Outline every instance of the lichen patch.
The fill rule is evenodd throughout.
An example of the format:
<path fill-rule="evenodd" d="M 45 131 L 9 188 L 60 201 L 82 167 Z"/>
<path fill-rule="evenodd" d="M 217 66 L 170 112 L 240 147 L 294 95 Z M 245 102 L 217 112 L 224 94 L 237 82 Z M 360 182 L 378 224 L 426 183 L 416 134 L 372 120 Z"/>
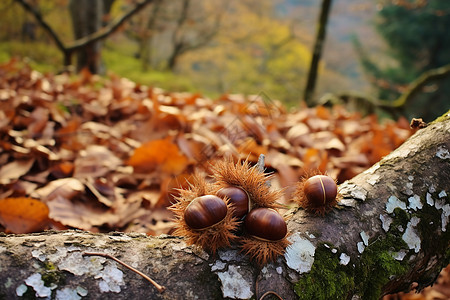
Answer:
<path fill-rule="evenodd" d="M 369 237 L 365 231 L 360 232 L 360 235 L 362 239 L 365 246 L 368 246 Z"/>
<path fill-rule="evenodd" d="M 434 206 L 434 200 L 429 192 L 427 192 L 426 197 L 427 204 L 431 206 Z"/>
<path fill-rule="evenodd" d="M 402 238 L 406 243 L 411 250 L 414 249 L 415 253 L 419 253 L 421 246 L 421 240 L 419 236 L 415 227 L 420 221 L 420 219 L 416 217 L 412 217 L 410 221 L 408 222 L 407 227 L 403 235 L 402 234 Z"/>
<path fill-rule="evenodd" d="M 395 208 L 399 208 L 403 210 L 406 210 L 406 204 L 402 201 L 397 198 L 397 197 L 392 195 L 392 196 L 389 197 L 387 202 L 386 205 L 386 210 L 390 215 L 394 210 Z"/>
<path fill-rule="evenodd" d="M 243 270 L 241 270 L 241 266 L 230 265 L 227 272 L 219 272 L 218 277 L 222 284 L 221 286 L 223 297 L 228 297 L 234 299 L 250 299 L 253 295 L 251 284 L 244 278 L 251 278 L 251 276 L 247 276 Z"/>
<path fill-rule="evenodd" d="M 340 258 L 339 256 L 340 262 L 339 262 L 340 264 L 345 266 L 346 265 L 350 262 L 350 256 L 345 253 L 341 253 Z"/>
<path fill-rule="evenodd" d="M 382 227 L 385 232 L 388 232 L 391 224 L 392 224 L 393 220 L 391 217 L 385 214 L 380 214 L 380 219 L 382 223 Z"/>
<path fill-rule="evenodd" d="M 450 205 L 448 204 L 447 204 L 442 207 L 441 221 L 442 231 L 445 232 L 446 232 L 446 228 L 449 222 L 450 210 Z"/>
<path fill-rule="evenodd" d="M 112 292 L 119 293 L 121 290 L 120 286 L 125 284 L 123 280 L 123 272 L 116 267 L 115 264 L 109 264 L 105 266 L 105 267 L 100 273 L 95 276 L 96 279 L 100 278 L 102 279 L 98 284 L 101 291 L 102 292 Z"/>
<path fill-rule="evenodd" d="M 450 153 L 448 149 L 443 146 L 439 146 L 441 147 L 438 147 L 438 149 L 436 153 L 436 156 L 441 159 L 450 159 Z"/>
<path fill-rule="evenodd" d="M 48 287 L 44 285 L 44 281 L 42 279 L 42 275 L 38 273 L 34 273 L 26 279 L 25 280 L 26 285 L 30 286 L 31 287 L 35 290 L 37 298 L 38 297 L 50 297 L 52 292 L 50 287 Z"/>
<path fill-rule="evenodd" d="M 408 209 L 412 209 L 416 211 L 418 210 L 416 209 L 422 209 L 423 206 L 422 205 L 420 197 L 418 195 L 414 194 L 414 195 L 408 198 L 409 206 L 408 204 Z"/>
<path fill-rule="evenodd" d="M 78 300 L 82 298 L 78 295 L 77 291 L 69 288 L 64 288 L 64 289 L 56 291 L 56 299 L 59 300 Z"/>
<path fill-rule="evenodd" d="M 288 238 L 292 245 L 288 246 L 284 255 L 288 266 L 301 274 L 302 273 L 309 272 L 314 262 L 314 256 L 316 247 L 308 240 L 301 237 L 299 233 L 295 233 Z"/>

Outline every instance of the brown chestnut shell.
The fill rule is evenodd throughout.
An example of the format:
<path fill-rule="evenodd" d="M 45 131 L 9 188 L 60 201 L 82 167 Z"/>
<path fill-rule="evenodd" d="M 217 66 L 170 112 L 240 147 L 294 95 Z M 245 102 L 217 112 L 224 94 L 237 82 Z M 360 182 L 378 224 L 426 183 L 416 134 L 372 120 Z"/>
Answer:
<path fill-rule="evenodd" d="M 202 230 L 210 227 L 222 221 L 226 217 L 227 213 L 227 206 L 225 202 L 220 198 L 214 195 L 206 195 L 195 198 L 187 207 L 184 212 L 184 219 L 187 225 L 191 228 L 197 230 Z"/>
<path fill-rule="evenodd" d="M 224 187 L 217 191 L 216 195 L 223 199 L 226 197 L 230 200 L 231 205 L 235 208 L 233 215 L 239 219 L 243 217 L 248 213 L 249 209 L 249 199 L 247 193 L 241 188 L 234 186 L 230 186 L 228 187 Z"/>
<path fill-rule="evenodd" d="M 331 177 L 324 175 L 318 175 L 311 177 L 305 181 L 304 186 L 304 193 L 309 202 L 311 207 L 319 207 L 324 206 L 335 201 L 337 194 L 337 186 L 335 181 Z"/>
<path fill-rule="evenodd" d="M 278 212 L 273 209 L 267 208 L 257 208 L 250 211 L 247 215 L 244 222 L 245 229 L 248 234 L 257 238 L 268 241 L 278 241 L 282 239 L 286 236 L 287 232 L 287 227 L 286 223 L 284 219 Z"/>

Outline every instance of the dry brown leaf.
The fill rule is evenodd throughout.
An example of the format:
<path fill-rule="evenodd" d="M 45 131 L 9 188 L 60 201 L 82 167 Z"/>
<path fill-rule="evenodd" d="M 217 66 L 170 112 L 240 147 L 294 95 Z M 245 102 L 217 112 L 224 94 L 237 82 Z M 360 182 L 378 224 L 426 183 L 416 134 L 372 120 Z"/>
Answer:
<path fill-rule="evenodd" d="M 85 190 L 84 184 L 79 180 L 75 178 L 64 178 L 49 182 L 47 185 L 33 192 L 32 196 L 39 198 L 46 202 L 51 201 L 58 197 L 62 197 L 70 199 L 81 193 Z"/>
<path fill-rule="evenodd" d="M 0 169 L 0 184 L 8 184 L 15 180 L 19 180 L 18 179 L 29 171 L 35 161 L 34 159 L 30 159 L 26 160 L 16 160 L 5 165 Z"/>

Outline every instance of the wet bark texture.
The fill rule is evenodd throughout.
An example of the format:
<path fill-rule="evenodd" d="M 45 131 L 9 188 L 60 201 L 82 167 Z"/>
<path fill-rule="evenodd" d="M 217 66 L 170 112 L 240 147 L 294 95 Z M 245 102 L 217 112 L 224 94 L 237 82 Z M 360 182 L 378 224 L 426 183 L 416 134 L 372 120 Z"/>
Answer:
<path fill-rule="evenodd" d="M 183 239 L 169 236 L 149 237 L 139 234 L 96 234 L 79 231 L 50 232 L 22 235 L 0 235 L 0 299 L 15 299 L 23 296 L 58 297 L 76 295 L 83 299 L 214 299 L 232 298 L 236 299 L 259 298 L 264 294 L 273 292 L 285 299 L 377 299 L 384 294 L 409 289 L 411 282 L 418 282 L 420 288 L 432 283 L 442 268 L 449 263 L 450 167 L 450 114 L 440 120 L 420 130 L 400 147 L 371 168 L 339 186 L 343 198 L 338 207 L 324 217 L 313 216 L 300 209 L 290 211 L 288 225 L 292 244 L 277 261 L 261 267 L 255 265 L 240 253 L 237 246 L 221 250 L 215 256 L 185 244 Z M 151 277 L 167 289 L 161 294 L 141 277 L 110 259 L 93 256 L 81 256 L 84 251 L 108 253 L 131 265 Z"/>

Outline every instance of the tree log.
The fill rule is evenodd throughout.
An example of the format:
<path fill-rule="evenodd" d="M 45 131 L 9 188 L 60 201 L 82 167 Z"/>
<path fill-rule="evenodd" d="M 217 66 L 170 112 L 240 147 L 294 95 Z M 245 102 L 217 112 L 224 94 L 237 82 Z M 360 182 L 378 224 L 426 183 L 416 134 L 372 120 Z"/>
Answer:
<path fill-rule="evenodd" d="M 56 299 L 68 299 L 70 295 L 79 296 L 70 299 L 214 299 L 231 298 L 235 299 L 260 298 L 264 295 L 275 294 L 284 299 L 377 299 L 384 294 L 409 290 L 412 282 L 417 282 L 420 289 L 433 283 L 443 266 L 449 264 L 450 168 L 450 111 L 440 119 L 417 132 L 401 146 L 366 171 L 339 186 L 342 198 L 338 206 L 324 217 L 312 215 L 298 208 L 289 211 L 288 227 L 292 244 L 287 249 L 285 255 L 264 266 L 257 266 L 239 251 L 238 245 L 220 250 L 214 255 L 192 246 L 187 246 L 182 238 L 169 236 L 149 237 L 144 235 L 119 233 L 99 234 L 77 231 L 51 231 L 33 234 L 0 236 L 0 299 L 16 299 L 20 296 L 49 297 Z M 113 255 L 149 276 L 167 289 L 162 294 L 140 276 L 110 259 L 97 256 L 83 256 L 83 252 L 100 252 Z"/>

